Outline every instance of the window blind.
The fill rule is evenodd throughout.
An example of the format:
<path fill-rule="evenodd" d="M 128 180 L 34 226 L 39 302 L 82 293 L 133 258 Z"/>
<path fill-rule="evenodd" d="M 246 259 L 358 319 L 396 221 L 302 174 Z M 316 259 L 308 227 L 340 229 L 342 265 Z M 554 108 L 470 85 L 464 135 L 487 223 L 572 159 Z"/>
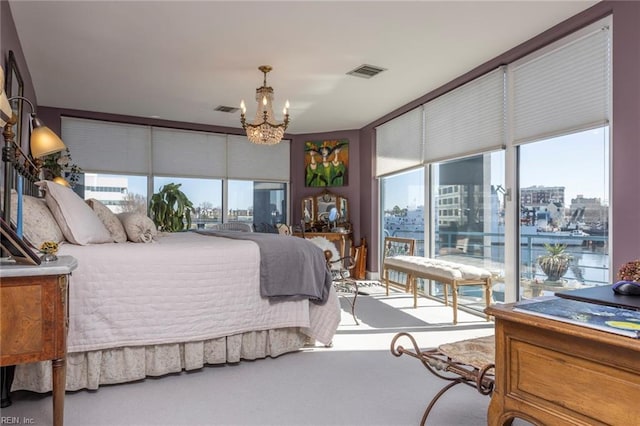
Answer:
<path fill-rule="evenodd" d="M 505 143 L 504 131 L 505 127 L 506 98 L 505 93 L 505 69 L 501 67 L 445 94 L 429 102 L 424 105 L 425 117 L 425 152 L 424 161 L 428 163 L 461 157 L 502 148 Z"/>
<path fill-rule="evenodd" d="M 423 157 L 423 107 L 418 107 L 376 128 L 376 176 L 379 177 L 412 168 L 421 164 Z"/>
<path fill-rule="evenodd" d="M 510 78 L 512 86 L 513 141 L 515 145 L 585 129 L 604 124 L 609 120 L 610 108 L 610 63 L 611 47 L 609 23 L 608 19 L 590 26 L 531 55 L 526 57 L 510 66 Z"/>
<path fill-rule="evenodd" d="M 290 177 L 290 140 L 283 140 L 278 144 L 269 146 L 253 144 L 245 136 L 227 135 L 227 178 L 234 179 L 270 180 L 285 181 L 289 181 Z"/>
<path fill-rule="evenodd" d="M 150 127 L 146 126 L 124 124 L 94 120 L 62 117 L 61 122 L 61 129 L 62 139 L 69 148 L 74 162 L 85 170 L 100 172 L 131 173 L 148 174 L 150 170 L 150 160 L 149 156 L 151 135 Z"/>
<path fill-rule="evenodd" d="M 182 176 L 220 178 L 226 177 L 226 135 L 192 131 L 152 127 L 152 160 L 153 174 L 167 176 Z"/>

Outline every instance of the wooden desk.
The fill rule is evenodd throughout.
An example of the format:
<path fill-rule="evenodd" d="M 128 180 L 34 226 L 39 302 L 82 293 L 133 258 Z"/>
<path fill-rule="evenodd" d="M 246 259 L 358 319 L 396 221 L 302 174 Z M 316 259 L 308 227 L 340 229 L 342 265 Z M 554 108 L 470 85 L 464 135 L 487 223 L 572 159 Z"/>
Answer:
<path fill-rule="evenodd" d="M 77 267 L 77 262 L 72 256 L 60 256 L 58 261 L 35 266 L 17 265 L 11 262 L 3 262 L 0 267 L 0 366 L 11 366 L 24 363 L 52 360 L 53 388 L 53 426 L 63 426 L 64 399 L 66 380 L 66 340 L 68 324 L 68 286 L 70 273 Z"/>
<path fill-rule="evenodd" d="M 488 425 L 510 425 L 513 418 L 520 418 L 538 425 L 627 425 L 636 424 L 640 418 L 640 404 L 637 399 L 640 394 L 640 340 L 513 311 L 513 305 L 492 305 L 485 312 L 495 317 L 496 358 L 495 386 L 488 412 Z"/>

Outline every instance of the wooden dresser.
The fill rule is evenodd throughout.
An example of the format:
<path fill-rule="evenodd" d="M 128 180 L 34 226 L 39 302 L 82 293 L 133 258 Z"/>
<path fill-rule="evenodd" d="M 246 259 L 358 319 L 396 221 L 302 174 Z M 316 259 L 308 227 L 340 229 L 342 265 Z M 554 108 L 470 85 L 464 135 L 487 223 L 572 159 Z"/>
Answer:
<path fill-rule="evenodd" d="M 68 324 L 68 293 L 69 277 L 77 265 L 76 259 L 69 256 L 60 256 L 58 260 L 37 266 L 18 265 L 11 262 L 3 262 L 0 266 L 0 366 L 4 367 L 39 361 L 52 360 L 53 388 L 53 426 L 63 426 L 64 399 L 66 380 L 66 340 Z"/>
<path fill-rule="evenodd" d="M 513 305 L 493 305 L 485 311 L 495 317 L 496 365 L 495 386 L 488 412 L 488 425 L 510 425 L 513 418 L 520 418 L 538 425 L 637 425 L 640 418 L 640 339 L 633 338 L 513 311 Z"/>

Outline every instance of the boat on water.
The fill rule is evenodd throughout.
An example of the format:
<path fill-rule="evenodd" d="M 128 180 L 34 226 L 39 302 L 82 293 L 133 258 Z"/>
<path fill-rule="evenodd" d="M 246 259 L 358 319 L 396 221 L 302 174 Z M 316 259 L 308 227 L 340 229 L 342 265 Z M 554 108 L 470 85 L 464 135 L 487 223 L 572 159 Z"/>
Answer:
<path fill-rule="evenodd" d="M 520 230 L 521 244 L 543 245 L 546 244 L 558 244 L 570 246 L 581 246 L 585 244 L 585 238 L 591 235 L 579 229 L 568 231 L 546 231 L 535 226 L 527 225 L 521 225 Z"/>

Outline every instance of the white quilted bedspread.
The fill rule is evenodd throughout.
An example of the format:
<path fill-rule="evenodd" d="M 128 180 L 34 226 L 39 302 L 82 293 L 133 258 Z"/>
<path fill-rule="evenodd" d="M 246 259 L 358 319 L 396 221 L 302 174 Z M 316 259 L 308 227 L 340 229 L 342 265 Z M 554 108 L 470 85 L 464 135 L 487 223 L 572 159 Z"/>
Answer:
<path fill-rule="evenodd" d="M 117 243 L 82 246 L 67 244 L 61 246 L 59 254 L 74 256 L 78 261 L 78 268 L 73 272 L 70 285 L 68 349 L 70 353 L 117 347 L 196 341 L 232 335 L 249 331 L 288 327 L 302 327 L 309 336 L 325 344 L 329 344 L 340 320 L 339 304 L 333 288 L 328 302 L 321 306 L 311 304 L 306 300 L 276 302 L 261 297 L 259 291 L 260 263 L 258 246 L 254 242 L 200 235 L 190 232 L 168 234 L 149 244 L 135 243 Z"/>

